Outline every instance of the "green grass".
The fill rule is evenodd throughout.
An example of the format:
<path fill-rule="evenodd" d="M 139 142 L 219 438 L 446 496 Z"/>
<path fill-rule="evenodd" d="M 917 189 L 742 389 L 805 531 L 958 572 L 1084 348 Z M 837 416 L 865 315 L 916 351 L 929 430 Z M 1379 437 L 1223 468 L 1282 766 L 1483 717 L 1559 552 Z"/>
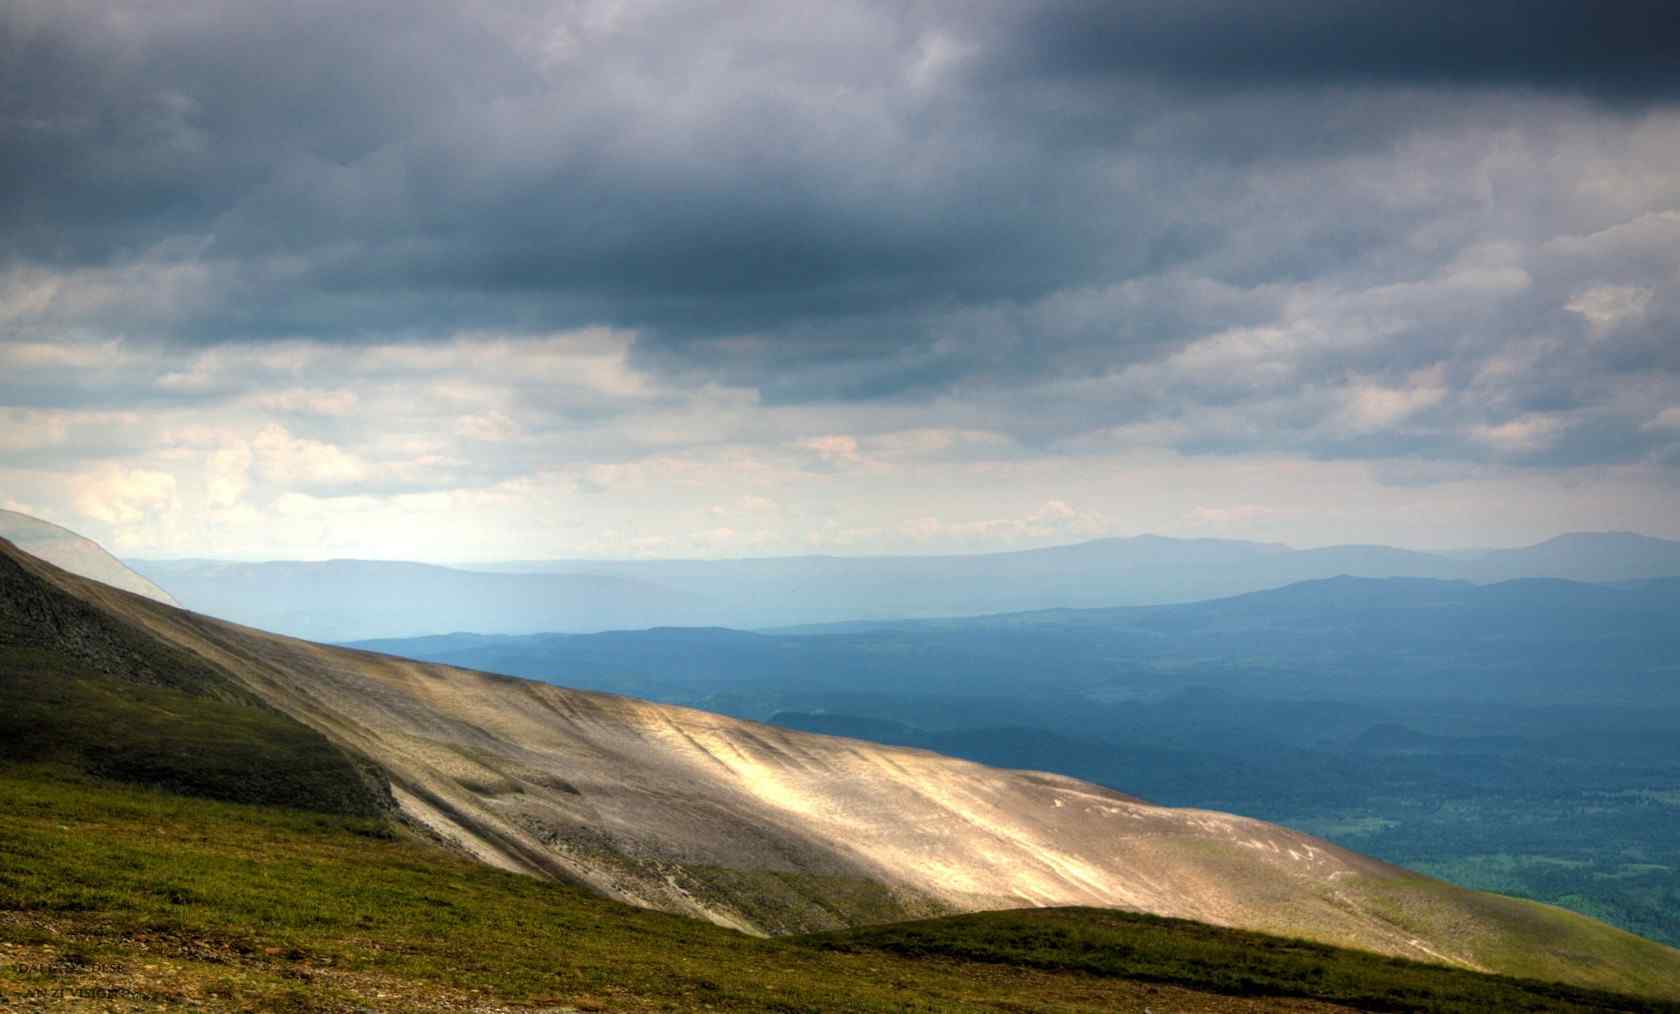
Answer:
<path fill-rule="evenodd" d="M 1529 854 L 1495 853 L 1449 857 L 1408 863 L 1422 872 L 1476 890 L 1541 900 L 1632 931 L 1672 946 L 1677 941 L 1676 926 L 1680 924 L 1680 895 L 1675 868 L 1669 865 Z"/>
<path fill-rule="evenodd" d="M 1372 800 L 1372 808 L 1315 814 L 1266 813 L 1266 818 L 1322 836 L 1356 850 L 1475 890 L 1498 892 L 1568 908 L 1673 947 L 1680 946 L 1680 823 L 1676 808 L 1662 801 L 1669 789 L 1590 791 L 1565 786 L 1552 795 L 1492 791 L 1448 805 L 1433 798 Z M 1625 779 L 1672 779 L 1672 772 L 1631 769 L 1614 777 Z"/>
<path fill-rule="evenodd" d="M 960 918 L 870 928 L 812 938 L 839 949 L 867 948 L 909 957 L 943 957 L 1185 985 L 1219 994 L 1310 997 L 1370 1010 L 1562 1010 L 1629 1003 L 1608 994 L 1561 985 L 1477 974 L 1302 941 L 1151 916 L 1094 909 L 1049 909 L 1017 912 L 982 913 Z M 1653 1002 L 1649 1009 L 1680 1008 Z"/>
<path fill-rule="evenodd" d="M 59 768 L 0 766 L 0 1007 L 53 998 L 298 1010 L 422 1009 L 490 1003 L 568 1005 L 579 1009 L 860 1010 L 966 1010 L 1232 1009 L 1233 998 L 1317 998 L 1377 1010 L 1676 1010 L 1680 1008 L 1570 988 L 1491 977 L 1196 924 L 1102 911 L 1060 910 L 990 913 L 801 938 L 757 939 L 684 918 L 622 906 L 568 886 L 495 871 L 411 838 L 380 819 L 219 802 L 65 776 Z"/>
<path fill-rule="evenodd" d="M 185 795 L 369 816 L 380 812 L 378 783 L 318 733 L 260 703 L 240 697 L 145 683 L 98 671 L 61 651 L 0 644 L 0 761 L 57 765 L 114 780 L 164 788 Z"/>
<path fill-rule="evenodd" d="M 140 625 L 85 602 L 33 574 L 17 559 L 0 553 L 0 762 L 51 764 L 105 778 L 207 798 L 372 816 L 388 807 L 385 779 L 346 755 L 317 732 L 270 707 L 209 661 L 168 643 Z"/>

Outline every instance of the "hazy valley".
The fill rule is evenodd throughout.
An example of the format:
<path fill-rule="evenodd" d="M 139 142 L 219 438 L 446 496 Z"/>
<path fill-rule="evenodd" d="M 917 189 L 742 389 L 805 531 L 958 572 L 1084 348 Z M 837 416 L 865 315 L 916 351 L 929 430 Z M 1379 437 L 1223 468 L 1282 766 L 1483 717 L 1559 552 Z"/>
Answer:
<path fill-rule="evenodd" d="M 1048 611 L 962 619 L 846 625 L 770 633 L 674 629 L 573 636 L 496 637 L 455 635 L 368 644 L 394 653 L 666 700 L 799 728 L 927 748 L 991 764 L 1061 771 L 1169 804 L 1232 810 L 1307 829 L 1354 848 L 1471 885 L 1544 898 L 1672 942 L 1680 942 L 1680 810 L 1673 792 L 1680 783 L 1680 609 L 1674 580 L 1659 579 L 1604 585 L 1536 578 L 1484 586 L 1423 579 L 1337 578 L 1223 600 L 1163 607 Z"/>

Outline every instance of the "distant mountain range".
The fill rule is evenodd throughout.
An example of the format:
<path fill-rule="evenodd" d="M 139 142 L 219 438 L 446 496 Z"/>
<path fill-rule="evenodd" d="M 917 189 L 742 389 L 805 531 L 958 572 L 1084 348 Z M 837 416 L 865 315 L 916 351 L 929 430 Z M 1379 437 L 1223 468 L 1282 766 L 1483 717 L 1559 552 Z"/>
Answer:
<path fill-rule="evenodd" d="M 679 703 L 781 726 L 931 750 L 998 767 L 1059 772 L 1164 803 L 1261 816 L 1462 884 L 1550 900 L 1670 943 L 1679 942 L 1680 805 L 1671 802 L 1680 767 L 1680 580 L 1631 579 L 1599 584 L 1534 578 L 1479 585 L 1463 579 L 1334 577 L 1196 603 L 810 625 L 767 633 L 714 628 L 661 628 L 576 635 L 445 635 L 369 644 L 394 653 Z M 0 743 L 32 743 L 58 757 L 70 744 L 50 716 L 70 714 L 87 733 L 83 757 L 100 773 L 132 771 L 251 798 L 335 799 L 356 781 L 265 709 L 199 721 L 203 743 L 183 751 L 177 733 L 148 726 L 203 709 L 149 698 L 166 692 L 90 683 L 92 699 L 58 707 L 38 654 L 22 670 L 24 697 L 0 708 Z M 563 726 L 576 709 L 536 688 L 508 698 L 489 680 L 481 704 L 386 725 L 405 697 L 467 694 L 444 669 L 389 660 L 361 670 L 360 656 L 269 639 L 284 646 L 286 668 L 254 653 L 247 676 L 268 690 L 302 679 L 292 714 L 337 736 L 362 727 L 369 743 L 404 746 L 399 766 L 440 764 L 474 800 L 441 795 L 454 822 L 519 813 L 544 843 L 557 831 L 547 809 L 557 797 L 481 769 L 500 710 L 535 708 L 538 726 Z M 766 908 L 758 874 L 723 895 L 667 896 L 656 904 L 724 906 L 717 917 L 792 928 L 860 914 L 813 881 Z M 697 735 L 676 719 L 648 741 L 506 744 L 516 758 L 552 754 L 576 772 L 576 750 L 605 749 L 631 768 L 668 738 Z M 200 618 L 124 613 L 177 644 L 217 632 L 209 657 L 224 666 L 240 633 Z M 822 771 L 839 770 L 833 757 L 794 752 L 773 733 L 702 741 L 719 757 L 766 748 Z M 322 665 L 331 673 L 386 673 L 346 694 L 372 711 L 354 718 L 312 690 Z M 191 659 L 109 670 L 143 682 L 195 667 Z M 334 588 L 329 567 L 302 567 L 326 573 L 317 605 L 379 593 L 378 587 Z M 754 761 L 751 792 L 780 792 L 789 781 L 767 761 Z M 104 632 L 65 627 L 75 650 L 103 655 Z M 260 780 L 226 752 L 300 754 L 263 763 Z M 44 631 L 41 595 L 22 597 L 26 633 Z M 697 867 L 676 875 L 681 891 L 717 880 Z M 926 910 L 927 897 L 900 891 L 898 916 Z M 1587 553 L 1590 576 L 1627 577 L 1626 559 L 1608 570 Z M 411 587 L 425 592 L 426 581 L 444 568 L 413 567 Z M 108 604 L 121 594 L 84 584 L 80 594 Z M 484 849 L 527 848 L 501 831 Z M 1145 540 L 1131 550 L 1175 551 L 1170 540 Z M 459 735 L 471 757 L 438 746 Z M 1203 542 L 1194 549 L 1219 556 L 1233 547 Z M 620 844 L 646 859 L 645 842 L 631 838 Z M 554 840 L 591 852 L 600 841 Z M 1570 540 L 1546 550 L 1567 562 Z M 645 828 L 648 814 L 613 817 Z M 1632 554 L 1647 563 L 1661 545 Z"/>
<path fill-rule="evenodd" d="M 375 561 L 236 563 L 196 560 L 133 560 L 131 566 L 191 607 L 217 617 L 324 641 L 401 637 L 462 631 L 491 634 L 574 633 L 667 626 L 720 626 L 749 629 L 854 621 L 976 615 L 1055 608 L 1089 608 L 1193 602 L 1337 576 L 1427 578 L 1489 583 L 1534 577 L 1614 583 L 1680 575 L 1680 542 L 1626 533 L 1578 533 L 1519 549 L 1436 554 L 1379 546 L 1345 546 L 1300 550 L 1273 543 L 1143 536 L 1016 552 L 962 556 L 808 557 L 687 561 L 530 561 L 454 567 Z"/>
<path fill-rule="evenodd" d="M 703 601 L 685 591 L 614 573 L 556 574 L 484 573 L 409 562 L 334 560 L 319 562 L 232 563 L 211 561 L 136 562 L 140 572 L 170 588 L 186 607 L 226 620 L 301 637 L 333 642 L 377 635 L 403 636 L 449 630 L 526 631 L 556 629 L 641 627 L 651 619 L 668 622 L 704 622 L 711 617 Z"/>
<path fill-rule="evenodd" d="M 1579 703 L 1680 707 L 1680 577 L 1605 585 L 1536 577 L 1487 585 L 1429 579 L 1336 577 L 1197 603 L 1100 609 L 1058 609 L 969 617 L 811 625 L 757 633 L 715 628 L 663 628 L 578 635 L 449 635 L 354 642 L 357 646 L 401 655 L 767 717 L 778 709 L 822 709 L 833 695 L 935 696 L 945 699 L 1014 699 L 1018 717 L 1081 700 L 1155 699 L 1197 687 L 1264 697 L 1363 699 L 1460 699 L 1544 705 Z"/>
<path fill-rule="evenodd" d="M 798 732 L 681 708 L 308 643 L 210 619 L 70 574 L 0 541 L 0 732 L 7 756 L 81 767 L 106 778 L 244 801 L 285 802 L 293 793 L 334 812 L 376 813 L 383 809 L 483 863 L 582 885 L 614 899 L 699 917 L 752 932 L 781 932 L 959 911 L 1061 905 L 1120 908 L 1266 931 L 1469 968 L 1670 995 L 1680 988 L 1680 954 L 1560 908 L 1458 888 L 1275 825 L 1207 810 L 1174 810 L 1066 776 L 991 768 L 926 752 Z"/>

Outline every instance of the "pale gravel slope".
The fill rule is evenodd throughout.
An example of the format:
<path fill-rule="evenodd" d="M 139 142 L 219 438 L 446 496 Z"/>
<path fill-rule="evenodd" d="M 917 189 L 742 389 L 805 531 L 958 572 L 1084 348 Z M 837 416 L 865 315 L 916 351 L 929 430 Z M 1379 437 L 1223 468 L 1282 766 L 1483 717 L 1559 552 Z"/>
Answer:
<path fill-rule="evenodd" d="M 180 605 L 175 599 L 156 584 L 129 568 L 95 542 L 59 526 L 28 515 L 0 509 L 0 539 L 8 540 L 22 550 L 72 573 L 117 587 L 169 605 Z"/>
<path fill-rule="evenodd" d="M 1152 806 L 1107 789 L 1055 775 L 994 769 L 930 753 L 785 730 L 697 711 L 297 641 L 158 605 L 36 564 L 42 577 L 224 667 L 266 700 L 384 767 L 404 815 L 491 864 L 584 882 L 610 896 L 753 931 L 806 928 L 915 913 L 1031 905 L 1089 905 L 1134 909 L 1487 969 L 1668 993 L 1680 992 L 1680 953 L 1557 909 L 1456 889 L 1279 827 L 1227 814 Z M 718 875 L 719 868 L 818 886 L 864 880 L 886 885 L 894 900 L 890 910 L 765 906 L 763 877 Z"/>

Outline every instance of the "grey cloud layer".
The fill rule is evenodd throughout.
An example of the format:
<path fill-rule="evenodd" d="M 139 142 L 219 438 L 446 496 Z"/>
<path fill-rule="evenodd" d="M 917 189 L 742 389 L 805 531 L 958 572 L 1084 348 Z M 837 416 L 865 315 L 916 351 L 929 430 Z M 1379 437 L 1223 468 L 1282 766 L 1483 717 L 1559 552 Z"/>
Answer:
<path fill-rule="evenodd" d="M 1323 3 L 1312 0 L 1188 0 L 1170 5 L 1127 1 L 1073 0 L 1034 7 L 1012 33 L 1021 64 L 1034 75 L 1160 77 L 1211 88 L 1267 85 L 1401 83 L 1452 86 L 1508 86 L 1586 94 L 1635 105 L 1680 94 L 1680 32 L 1671 6 L 1661 0 L 1482 0 L 1478 2 L 1363 0 Z"/>
<path fill-rule="evenodd" d="M 23 2 L 1 13 L 0 340 L 125 338 L 175 349 L 301 338 L 328 343 L 437 342 L 469 330 L 539 333 L 600 323 L 637 332 L 630 363 L 670 384 L 724 384 L 774 407 L 853 402 L 935 405 L 933 423 L 1001 429 L 1028 446 L 1066 447 L 1100 432 L 1194 451 L 1285 450 L 1325 457 L 1439 457 L 1548 465 L 1674 459 L 1680 426 L 1662 422 L 1679 388 L 1679 197 L 1676 35 L 1657 3 L 1190 4 L 470 5 L 448 3 L 94 4 Z M 181 405 L 231 392 L 71 370 L 57 387 L 4 388 L 4 404 Z M 622 405 L 554 398 L 564 412 L 613 415 Z"/>

